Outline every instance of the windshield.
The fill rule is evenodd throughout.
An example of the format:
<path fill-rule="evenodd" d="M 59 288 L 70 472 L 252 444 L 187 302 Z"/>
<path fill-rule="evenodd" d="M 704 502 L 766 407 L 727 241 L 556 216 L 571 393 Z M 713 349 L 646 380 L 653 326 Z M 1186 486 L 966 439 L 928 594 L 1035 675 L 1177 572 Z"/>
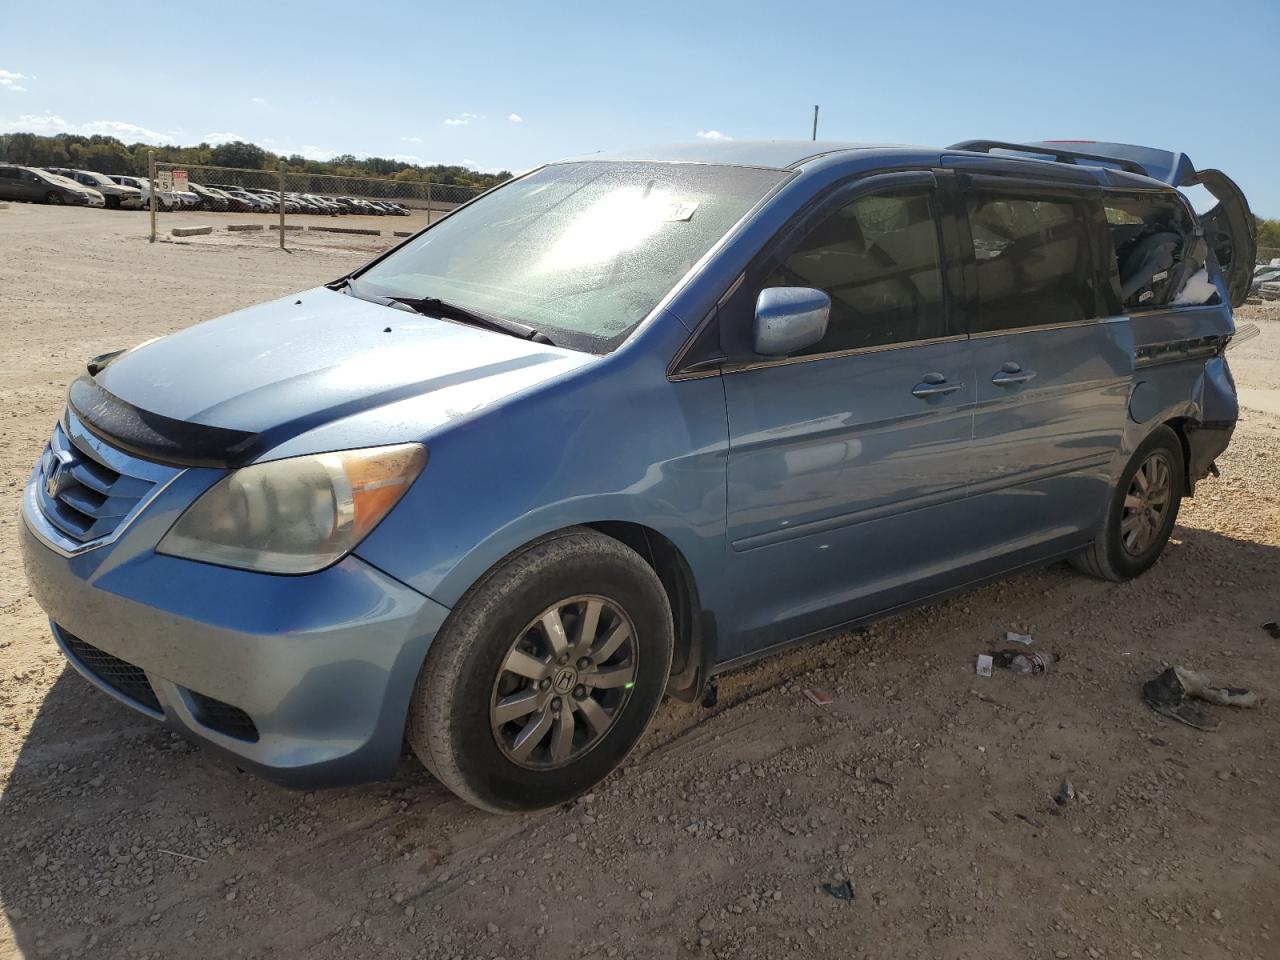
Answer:
<path fill-rule="evenodd" d="M 83 173 L 99 185 L 116 186 L 116 184 L 107 177 L 99 173 L 95 172 L 83 171 Z"/>
<path fill-rule="evenodd" d="M 81 189 L 81 186 L 75 181 L 64 176 L 43 171 L 34 171 L 45 180 L 50 183 L 77 189 Z"/>
<path fill-rule="evenodd" d="M 455 213 L 359 275 L 361 287 L 375 295 L 418 299 L 433 298 L 529 326 L 567 347 L 601 353 L 617 346 L 710 248 L 786 175 L 782 171 L 699 164 L 612 162 L 553 164 L 508 184 Z"/>

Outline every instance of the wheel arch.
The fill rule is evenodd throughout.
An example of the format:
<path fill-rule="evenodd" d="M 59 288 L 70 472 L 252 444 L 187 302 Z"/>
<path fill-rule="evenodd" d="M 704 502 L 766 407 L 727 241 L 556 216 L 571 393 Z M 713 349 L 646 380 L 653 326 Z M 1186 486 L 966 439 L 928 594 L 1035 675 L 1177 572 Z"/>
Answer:
<path fill-rule="evenodd" d="M 678 546 L 659 531 L 639 523 L 617 520 L 592 522 L 582 525 L 620 542 L 640 555 L 657 574 L 667 594 L 672 612 L 675 642 L 668 688 L 668 693 L 690 703 L 701 695 L 714 649 L 715 623 L 713 615 L 702 607 L 697 581 L 690 564 Z"/>
<path fill-rule="evenodd" d="M 1183 472 L 1182 479 L 1184 487 L 1184 491 L 1187 496 L 1192 496 L 1195 482 L 1191 474 L 1191 448 L 1189 433 L 1193 426 L 1188 426 L 1195 422 L 1190 417 L 1178 416 L 1163 421 L 1160 425 L 1169 427 L 1178 438 L 1181 447 L 1183 458 Z"/>

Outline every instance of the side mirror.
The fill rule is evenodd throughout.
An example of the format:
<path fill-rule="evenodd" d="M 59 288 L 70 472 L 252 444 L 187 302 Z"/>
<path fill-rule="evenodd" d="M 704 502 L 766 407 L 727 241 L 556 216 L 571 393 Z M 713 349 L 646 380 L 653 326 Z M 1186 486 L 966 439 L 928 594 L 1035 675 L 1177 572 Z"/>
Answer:
<path fill-rule="evenodd" d="M 821 290 L 803 287 L 775 287 L 762 290 L 757 299 L 754 327 L 754 351 L 764 356 L 779 357 L 791 354 L 819 342 L 826 335 L 831 305 L 830 297 Z"/>

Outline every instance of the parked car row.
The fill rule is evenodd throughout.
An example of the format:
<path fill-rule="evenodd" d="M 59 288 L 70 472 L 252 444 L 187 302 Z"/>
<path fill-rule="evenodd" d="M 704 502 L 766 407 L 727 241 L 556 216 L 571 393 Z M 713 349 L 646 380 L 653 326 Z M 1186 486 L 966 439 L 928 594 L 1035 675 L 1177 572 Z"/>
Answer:
<path fill-rule="evenodd" d="M 387 215 L 406 216 L 411 215 L 409 209 L 397 203 L 352 197 L 328 197 L 298 192 L 286 191 L 284 195 L 285 211 L 289 214 L 345 215 L 349 214 L 382 216 Z M 221 184 L 211 184 L 201 189 L 239 200 L 249 208 L 267 212 L 277 211 L 280 203 L 279 191 L 260 189 L 252 190 L 240 186 Z"/>
<path fill-rule="evenodd" d="M 1280 300 L 1280 258 L 1276 258 L 1265 264 L 1258 264 L 1255 268 L 1249 292 L 1250 297 L 1258 297 L 1264 300 Z"/>
<path fill-rule="evenodd" d="M 63 167 L 36 168 L 0 163 L 0 199 L 130 209 L 149 208 L 153 186 L 149 178 L 124 175 L 110 175 Z M 269 213 L 279 211 L 280 192 L 266 189 L 250 189 L 236 185 L 188 183 L 188 190 L 156 190 L 157 209 L 166 212 L 183 209 L 241 213 L 248 212 Z M 285 212 L 289 214 L 391 216 L 410 216 L 410 210 L 399 203 L 348 196 L 330 197 L 286 191 L 284 195 Z"/>
<path fill-rule="evenodd" d="M 0 163 L 0 200 L 5 200 L 104 207 L 109 204 L 103 192 L 96 188 L 47 170 L 5 163 Z M 116 197 L 116 205 L 122 201 Z"/>

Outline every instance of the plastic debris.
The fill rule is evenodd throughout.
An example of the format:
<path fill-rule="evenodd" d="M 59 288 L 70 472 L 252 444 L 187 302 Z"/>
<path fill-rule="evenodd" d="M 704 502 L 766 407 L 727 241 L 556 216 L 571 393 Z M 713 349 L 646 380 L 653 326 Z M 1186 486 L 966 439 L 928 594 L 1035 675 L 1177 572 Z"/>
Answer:
<path fill-rule="evenodd" d="M 817 689 L 805 689 L 803 693 L 805 697 L 818 706 L 826 706 L 833 702 L 833 698 L 831 694 L 823 690 Z"/>
<path fill-rule="evenodd" d="M 985 654 L 977 656 L 976 673 L 980 676 L 987 677 L 991 677 L 993 672 L 993 660 L 992 656 Z"/>
<path fill-rule="evenodd" d="M 824 882 L 822 885 L 823 890 L 835 899 L 843 901 L 853 901 L 855 897 L 853 886 L 849 879 L 845 879 L 836 883 L 828 882 Z"/>
<path fill-rule="evenodd" d="M 1012 632 L 1006 632 L 1005 640 L 1009 643 L 1017 643 L 1029 646 L 1033 644 L 1033 637 L 1029 635 Z"/>
<path fill-rule="evenodd" d="M 1144 684 L 1142 690 L 1143 699 L 1151 709 L 1162 715 L 1204 731 L 1216 730 L 1220 722 L 1210 716 L 1197 704 L 1189 701 L 1196 699 L 1221 706 L 1252 707 L 1258 704 L 1258 696 L 1245 688 L 1212 686 L 1205 674 L 1179 666 L 1171 666 Z"/>
<path fill-rule="evenodd" d="M 1075 799 L 1076 795 L 1074 787 L 1070 780 L 1064 780 L 1054 796 L 1055 803 L 1059 806 L 1065 806 Z"/>
<path fill-rule="evenodd" d="M 1050 664 L 1056 661 L 1056 657 L 1051 653 L 1009 649 L 1011 650 L 993 651 L 990 656 L 997 667 L 1021 674 L 1040 674 L 1046 672 Z"/>

